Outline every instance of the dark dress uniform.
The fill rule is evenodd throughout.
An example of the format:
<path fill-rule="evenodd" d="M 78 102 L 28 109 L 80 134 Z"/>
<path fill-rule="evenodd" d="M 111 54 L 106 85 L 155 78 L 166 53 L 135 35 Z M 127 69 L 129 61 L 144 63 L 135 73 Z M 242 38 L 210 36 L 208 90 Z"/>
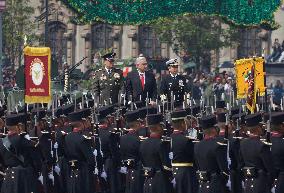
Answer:
<path fill-rule="evenodd" d="M 74 127 L 73 132 L 68 134 L 65 138 L 64 155 L 68 165 L 68 167 L 66 170 L 66 181 L 67 193 L 93 193 L 95 189 L 94 181 L 93 176 L 94 178 L 93 172 L 95 168 L 95 157 L 94 157 L 90 141 L 88 141 L 92 139 L 81 134 L 81 131 Z M 81 121 L 83 113 L 80 111 L 76 111 L 78 112 L 70 113 L 68 116 L 71 122 L 76 121 Z"/>
<path fill-rule="evenodd" d="M 6 168 L 4 172 L 6 174 L 3 180 L 1 189 L 1 193 L 32 193 L 30 192 L 38 193 L 37 185 L 39 182 L 37 179 L 41 167 L 40 156 L 33 143 L 25 138 L 24 136 L 15 133 L 11 133 L 0 141 L 0 148 L 1 164 Z M 17 125 L 20 122 L 22 122 L 25 115 L 19 115 L 10 115 L 6 117 L 6 125 L 9 126 Z"/>
<path fill-rule="evenodd" d="M 244 183 L 245 187 L 244 192 L 247 193 L 269 193 L 272 187 L 273 175 L 274 171 L 273 170 L 273 165 L 271 161 L 272 156 L 270 150 L 270 145 L 264 141 L 260 140 L 260 136 L 251 135 L 246 139 L 242 140 L 240 144 L 241 160 L 241 164 L 244 177 Z M 249 127 L 258 125 L 262 121 L 261 114 L 252 114 L 246 116 L 246 125 Z"/>
<path fill-rule="evenodd" d="M 194 166 L 194 144 L 192 140 L 186 137 L 184 132 L 178 130 L 174 130 L 172 136 L 171 134 L 172 143 L 173 161 L 172 159 L 173 173 L 175 180 L 176 178 L 176 183 L 175 192 L 178 193 L 197 193 L 198 187 L 196 176 L 196 172 Z M 171 117 L 173 121 L 179 119 L 183 119 L 187 116 L 187 112 L 184 110 L 179 110 L 181 111 L 176 111 L 171 114 Z"/>
<path fill-rule="evenodd" d="M 121 90 L 123 90 L 124 83 L 123 82 L 123 74 L 122 70 L 116 68 L 112 68 L 112 69 L 107 71 L 107 69 L 105 68 L 101 68 L 103 69 L 100 69 L 95 72 L 95 76 L 94 91 L 96 95 L 100 97 L 100 102 L 104 104 L 104 100 L 105 102 L 106 100 L 109 105 L 109 99 L 111 99 L 112 104 L 114 104 L 118 102 L 118 97 Z"/>
<path fill-rule="evenodd" d="M 141 143 L 140 147 L 140 151 L 144 174 L 146 177 L 144 185 L 144 193 L 173 193 L 173 187 L 171 183 L 172 177 L 172 170 L 171 163 L 169 157 L 169 149 L 167 143 L 162 141 L 160 136 L 155 135 L 150 133 L 150 137 Z M 150 125 L 154 122 L 156 124 L 162 121 L 162 116 L 156 115 L 148 115 L 148 124 Z"/>
<path fill-rule="evenodd" d="M 179 74 L 175 75 L 169 74 L 164 77 L 161 82 L 161 86 L 160 90 L 161 94 L 167 95 L 166 96 L 169 102 L 171 101 L 171 93 L 173 93 L 175 104 L 176 107 L 181 106 L 184 100 L 185 91 L 186 92 L 188 92 L 188 90 L 185 77 Z"/>
<path fill-rule="evenodd" d="M 278 193 L 284 192 L 284 137 L 283 133 L 281 133 L 276 131 L 272 131 L 271 135 L 271 139 L 272 145 L 271 150 L 275 172 L 276 183 L 275 192 Z M 282 124 L 282 123 L 284 120 L 284 113 L 282 112 L 278 112 L 280 113 L 274 113 L 272 114 L 271 123 L 274 124 Z"/>
<path fill-rule="evenodd" d="M 140 155 L 139 151 L 140 145 L 140 139 L 136 131 L 132 129 L 129 129 L 127 134 L 124 134 L 126 135 L 120 137 L 120 150 L 121 158 L 123 166 L 127 168 L 126 179 L 126 188 L 125 193 L 142 193 L 143 191 L 143 185 L 142 168 Z M 137 121 L 139 117 L 139 110 L 135 110 L 137 111 L 127 112 L 125 115 L 127 123 L 128 122 L 130 122 Z"/>
<path fill-rule="evenodd" d="M 197 173 L 199 181 L 199 193 L 221 193 L 228 192 L 228 188 L 226 186 L 227 181 L 229 177 L 228 165 L 227 158 L 227 144 L 219 142 L 217 137 L 209 137 L 205 136 L 203 140 L 196 144 L 194 148 L 194 154 L 197 166 L 199 171 Z M 210 116 L 204 117 L 201 120 L 201 124 L 203 129 L 212 129 L 216 123 L 216 119 L 214 115 Z"/>
<path fill-rule="evenodd" d="M 130 99 L 130 94 L 132 97 L 133 101 L 144 101 L 146 100 L 148 94 L 149 99 L 155 100 L 157 97 L 157 86 L 155 78 L 153 73 L 149 71 L 146 71 L 144 77 L 145 75 L 145 81 L 144 88 L 143 90 L 142 84 L 140 78 L 139 72 L 138 71 L 129 72 L 126 78 L 126 92 L 128 100 Z"/>

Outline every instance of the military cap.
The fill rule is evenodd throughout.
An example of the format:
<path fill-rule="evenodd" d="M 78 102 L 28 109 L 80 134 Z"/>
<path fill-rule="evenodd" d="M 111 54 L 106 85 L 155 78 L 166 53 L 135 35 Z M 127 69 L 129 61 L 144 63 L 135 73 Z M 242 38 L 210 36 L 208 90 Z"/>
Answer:
<path fill-rule="evenodd" d="M 105 60 L 111 61 L 115 59 L 113 58 L 117 55 L 116 54 L 115 52 L 111 52 L 107 53 L 101 57 Z"/>
<path fill-rule="evenodd" d="M 246 116 L 245 119 L 246 125 L 247 127 L 251 127 L 256 126 L 261 123 L 262 119 L 261 114 L 259 113 L 254 113 L 256 114 L 251 114 Z"/>
<path fill-rule="evenodd" d="M 46 114 L 46 110 L 42 108 L 38 109 L 37 111 L 37 109 L 33 109 L 31 113 L 32 113 L 32 117 L 33 119 L 36 115 L 37 117 L 37 119 L 41 119 L 45 118 Z"/>
<path fill-rule="evenodd" d="M 177 66 L 178 64 L 178 60 L 176 57 L 175 59 L 171 59 L 166 62 L 166 66 L 169 66 L 167 67 L 172 66 Z"/>
<path fill-rule="evenodd" d="M 6 126 L 14 126 L 20 123 L 24 123 L 26 120 L 26 114 L 22 113 L 18 113 L 20 114 L 15 114 L 7 115 L 6 118 Z"/>
<path fill-rule="evenodd" d="M 186 110 L 177 110 L 171 113 L 171 120 L 174 121 L 178 120 L 183 119 L 187 116 L 187 114 Z"/>
<path fill-rule="evenodd" d="M 236 122 L 240 117 L 240 121 L 239 119 L 241 125 L 244 125 L 245 123 L 245 118 L 246 114 L 244 113 L 240 113 L 242 114 L 234 114 L 232 117 L 233 122 Z"/>
<path fill-rule="evenodd" d="M 282 124 L 284 121 L 284 112 L 275 112 L 271 114 L 271 124 L 278 125 L 278 124 Z"/>
<path fill-rule="evenodd" d="M 216 123 L 216 119 L 215 115 L 208 115 L 210 116 L 205 116 L 201 118 L 201 126 L 203 130 L 209 129 L 215 126 L 217 122 Z"/>
<path fill-rule="evenodd" d="M 187 115 L 189 115 L 196 116 L 200 111 L 201 110 L 200 105 L 194 105 L 190 107 L 188 107 L 185 109 L 187 113 Z"/>
<path fill-rule="evenodd" d="M 154 125 L 163 123 L 163 115 L 161 114 L 151 114 L 147 116 L 147 121 L 148 125 Z"/>
<path fill-rule="evenodd" d="M 98 115 L 98 118 L 100 121 L 104 119 L 110 114 L 111 114 L 111 110 L 109 106 L 102 106 L 104 107 L 100 107 L 97 111 Z"/>
<path fill-rule="evenodd" d="M 75 122 L 83 120 L 81 119 L 84 118 L 84 113 L 81 109 L 80 111 L 73 112 L 68 114 L 68 118 L 70 122 Z"/>
<path fill-rule="evenodd" d="M 221 100 L 217 101 L 216 102 L 216 108 L 225 108 L 226 106 L 225 101 Z"/>
<path fill-rule="evenodd" d="M 139 109 L 146 106 L 145 102 L 141 101 L 137 101 L 136 103 L 135 101 L 135 104 L 137 108 L 138 109 Z"/>
<path fill-rule="evenodd" d="M 130 111 L 125 113 L 125 116 L 126 122 L 130 123 L 131 122 L 138 121 L 140 117 L 140 111 L 138 110 L 133 110 L 135 111 Z"/>
<path fill-rule="evenodd" d="M 140 118 L 142 119 L 146 118 L 147 115 L 156 114 L 158 113 L 157 107 L 155 106 L 149 106 L 147 107 L 143 107 L 139 109 L 141 114 L 140 113 Z"/>
<path fill-rule="evenodd" d="M 217 122 L 220 123 L 225 123 L 226 121 L 226 113 L 225 112 L 221 112 L 217 114 Z"/>
<path fill-rule="evenodd" d="M 232 108 L 231 109 L 231 116 L 236 115 L 234 114 L 239 114 L 240 108 L 236 107 Z"/>
<path fill-rule="evenodd" d="M 66 105 L 62 107 L 62 114 L 66 116 L 70 113 L 74 112 L 75 106 L 74 104 L 68 104 L 70 105 Z"/>

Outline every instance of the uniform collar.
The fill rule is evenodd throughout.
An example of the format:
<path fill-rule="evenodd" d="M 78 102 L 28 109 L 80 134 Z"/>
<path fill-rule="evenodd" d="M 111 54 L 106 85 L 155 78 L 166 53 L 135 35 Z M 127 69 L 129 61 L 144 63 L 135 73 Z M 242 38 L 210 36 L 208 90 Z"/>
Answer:
<path fill-rule="evenodd" d="M 140 75 L 144 75 L 145 77 L 145 72 L 141 72 L 138 70 L 139 77 Z"/>
<path fill-rule="evenodd" d="M 14 131 L 8 131 L 8 136 L 13 136 L 18 135 L 18 133 Z"/>
<path fill-rule="evenodd" d="M 282 135 L 281 133 L 276 131 L 272 131 L 271 134 L 272 137 L 283 137 L 283 133 Z"/>
<path fill-rule="evenodd" d="M 173 134 L 184 134 L 184 131 L 176 130 L 175 131 L 174 129 Z"/>
<path fill-rule="evenodd" d="M 108 127 L 108 125 L 106 124 L 101 124 L 100 123 L 99 128 L 103 129 L 107 129 Z"/>
<path fill-rule="evenodd" d="M 171 73 L 170 74 L 172 78 L 176 78 L 178 75 L 178 73 L 174 75 Z"/>
<path fill-rule="evenodd" d="M 152 133 L 150 134 L 150 138 L 154 138 L 161 139 L 161 135 L 160 134 Z"/>
<path fill-rule="evenodd" d="M 73 132 L 78 133 L 82 131 L 82 129 L 78 128 L 73 128 Z"/>
<path fill-rule="evenodd" d="M 260 138 L 260 136 L 250 133 L 248 133 L 248 136 L 249 138 L 258 139 Z"/>

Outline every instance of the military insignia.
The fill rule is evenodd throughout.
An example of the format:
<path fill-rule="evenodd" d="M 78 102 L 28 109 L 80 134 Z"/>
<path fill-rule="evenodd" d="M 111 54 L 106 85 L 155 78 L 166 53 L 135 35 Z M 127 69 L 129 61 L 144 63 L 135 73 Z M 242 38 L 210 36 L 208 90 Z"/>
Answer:
<path fill-rule="evenodd" d="M 184 85 L 183 80 L 179 80 L 179 86 L 183 87 Z"/>
<path fill-rule="evenodd" d="M 44 65 L 42 61 L 38 58 L 35 58 L 30 67 L 30 75 L 32 76 L 32 80 L 34 84 L 38 86 L 42 83 L 45 73 Z"/>
<path fill-rule="evenodd" d="M 117 73 L 115 73 L 114 76 L 114 78 L 119 79 L 120 77 L 121 76 Z"/>
<path fill-rule="evenodd" d="M 107 78 L 103 73 L 102 76 L 101 75 L 100 80 L 106 80 Z"/>

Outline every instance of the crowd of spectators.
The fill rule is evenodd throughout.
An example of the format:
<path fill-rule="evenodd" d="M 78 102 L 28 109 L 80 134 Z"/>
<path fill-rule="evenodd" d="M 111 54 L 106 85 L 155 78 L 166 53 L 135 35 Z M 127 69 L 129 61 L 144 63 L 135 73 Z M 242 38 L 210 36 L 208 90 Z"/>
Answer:
<path fill-rule="evenodd" d="M 281 45 L 278 38 L 276 38 L 273 44 L 272 49 L 273 49 L 272 53 L 267 59 L 268 62 L 279 62 L 279 63 L 283 61 L 284 59 L 284 39 Z"/>

